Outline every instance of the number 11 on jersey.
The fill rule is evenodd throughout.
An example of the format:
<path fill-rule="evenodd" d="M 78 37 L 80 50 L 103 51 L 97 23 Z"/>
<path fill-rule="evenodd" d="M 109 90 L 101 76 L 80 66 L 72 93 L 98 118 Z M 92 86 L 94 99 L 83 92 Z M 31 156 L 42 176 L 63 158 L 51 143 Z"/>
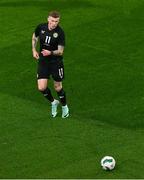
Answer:
<path fill-rule="evenodd" d="M 45 43 L 49 44 L 50 43 L 51 37 L 50 36 L 46 36 Z"/>

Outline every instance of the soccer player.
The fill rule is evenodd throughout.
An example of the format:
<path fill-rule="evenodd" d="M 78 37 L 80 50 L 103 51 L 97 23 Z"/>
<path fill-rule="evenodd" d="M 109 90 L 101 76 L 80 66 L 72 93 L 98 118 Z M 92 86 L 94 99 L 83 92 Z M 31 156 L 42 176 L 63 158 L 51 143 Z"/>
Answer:
<path fill-rule="evenodd" d="M 48 87 L 48 84 L 50 76 L 53 78 L 54 84 L 54 88 L 56 91 L 60 100 L 62 107 L 62 118 L 65 118 L 69 116 L 69 109 L 67 105 L 66 98 L 66 94 L 64 90 L 62 85 L 62 81 L 64 78 L 64 72 L 63 57 L 65 42 L 65 36 L 64 32 L 60 26 L 59 27 L 60 16 L 59 12 L 55 11 L 51 11 L 48 16 L 48 22 L 46 23 L 41 24 L 36 27 L 35 31 L 32 36 L 32 53 L 34 58 L 38 60 L 37 81 L 38 85 L 38 89 L 44 96 L 46 98 L 51 102 L 51 111 L 52 117 L 56 117 L 57 113 L 57 108 L 59 104 L 59 101 L 55 99 L 52 95 L 51 91 Z M 40 51 L 37 51 L 37 46 L 39 40 L 40 46 Z"/>

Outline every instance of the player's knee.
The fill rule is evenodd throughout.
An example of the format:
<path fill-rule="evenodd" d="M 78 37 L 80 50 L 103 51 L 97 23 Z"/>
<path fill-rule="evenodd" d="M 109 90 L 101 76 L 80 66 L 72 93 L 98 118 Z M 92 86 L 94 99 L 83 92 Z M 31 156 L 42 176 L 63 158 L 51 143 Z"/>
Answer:
<path fill-rule="evenodd" d="M 54 88 L 58 93 L 62 88 L 62 84 L 55 84 L 54 87 Z"/>
<path fill-rule="evenodd" d="M 38 90 L 41 92 L 45 90 L 47 88 L 45 86 L 39 85 L 38 86 Z"/>

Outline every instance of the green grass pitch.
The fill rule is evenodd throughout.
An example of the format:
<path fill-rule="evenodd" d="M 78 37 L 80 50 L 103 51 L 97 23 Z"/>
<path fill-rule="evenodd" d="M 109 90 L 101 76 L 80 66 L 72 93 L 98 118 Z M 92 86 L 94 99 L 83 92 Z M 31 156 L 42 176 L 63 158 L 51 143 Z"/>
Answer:
<path fill-rule="evenodd" d="M 0 178 L 96 178 L 106 179 L 133 178 L 144 178 L 144 82 L 144 0 L 0 0 Z M 61 119 L 61 110 L 59 107 L 59 115 L 54 119 L 50 118 L 50 105 L 37 90 L 36 79 L 36 72 L 37 62 L 32 58 L 31 49 L 31 37 L 36 25 L 46 21 L 48 12 L 54 9 L 60 11 L 62 16 L 61 21 L 61 25 L 64 29 L 66 34 L 66 45 L 64 59 L 66 75 L 64 83 L 64 87 L 67 93 L 69 107 L 71 115 L 68 119 Z M 112 155 L 116 160 L 116 169 L 108 173 L 100 168 L 100 159 L 106 155 Z M 53 90 L 52 80 L 50 85 Z"/>

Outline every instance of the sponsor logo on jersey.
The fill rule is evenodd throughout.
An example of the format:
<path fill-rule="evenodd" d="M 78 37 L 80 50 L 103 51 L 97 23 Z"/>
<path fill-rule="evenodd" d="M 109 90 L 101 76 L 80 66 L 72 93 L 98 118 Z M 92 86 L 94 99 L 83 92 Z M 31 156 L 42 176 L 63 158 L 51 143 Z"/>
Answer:
<path fill-rule="evenodd" d="M 53 35 L 54 38 L 57 38 L 58 37 L 58 33 L 55 32 Z"/>

